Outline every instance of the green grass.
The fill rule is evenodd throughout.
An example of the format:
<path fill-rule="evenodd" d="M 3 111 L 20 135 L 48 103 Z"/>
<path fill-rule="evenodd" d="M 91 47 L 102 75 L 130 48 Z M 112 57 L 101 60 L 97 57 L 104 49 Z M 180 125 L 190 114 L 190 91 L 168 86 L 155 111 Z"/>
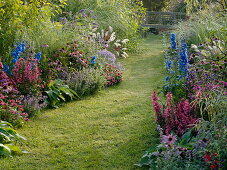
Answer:
<path fill-rule="evenodd" d="M 124 76 L 124 80 L 120 85 L 105 89 L 94 95 L 79 101 L 69 103 L 58 109 L 49 110 L 40 115 L 34 120 L 28 123 L 22 128 L 17 131 L 27 139 L 22 147 L 31 153 L 0 160 L 0 169 L 94 169 L 134 169 L 133 164 L 137 163 L 143 154 L 144 150 L 158 142 L 158 137 L 155 130 L 155 123 L 150 98 L 150 93 L 158 86 L 162 83 L 163 75 L 163 68 L 162 45 L 161 36 L 151 36 L 144 42 L 143 46 L 146 50 L 141 54 L 134 55 L 124 60 L 122 60 L 125 66 Z"/>

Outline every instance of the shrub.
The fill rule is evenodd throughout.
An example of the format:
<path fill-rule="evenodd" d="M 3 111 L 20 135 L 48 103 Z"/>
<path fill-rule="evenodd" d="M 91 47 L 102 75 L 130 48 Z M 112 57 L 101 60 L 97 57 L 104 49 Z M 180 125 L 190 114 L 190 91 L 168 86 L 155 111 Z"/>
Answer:
<path fill-rule="evenodd" d="M 45 25 L 50 25 L 51 21 L 51 16 L 54 15 L 54 10 L 60 12 L 60 6 L 65 5 L 65 0 L 59 2 L 59 6 L 46 0 L 42 1 L 38 0 L 30 1 L 29 2 L 20 0 L 2 0 L 0 4 L 1 9 L 0 16 L 0 46 L 1 50 L 0 55 L 6 55 L 16 40 L 19 40 L 26 35 L 27 35 L 35 41 L 38 36 L 42 35 L 43 31 L 44 31 Z"/>
<path fill-rule="evenodd" d="M 21 126 L 23 121 L 23 120 L 27 120 L 27 113 L 25 113 L 22 104 L 21 106 L 21 101 L 19 93 L 13 84 L 13 83 L 3 70 L 2 72 L 3 66 L 1 62 L 0 63 L 0 120 L 4 120 L 9 122 L 16 126 Z"/>
<path fill-rule="evenodd" d="M 198 44 L 203 43 L 214 37 L 216 37 L 220 39 L 225 39 L 226 35 L 225 28 L 226 30 L 226 18 L 224 13 L 219 11 L 216 6 L 210 6 L 210 8 L 205 10 L 200 11 L 197 13 L 192 14 L 191 18 L 189 20 L 182 22 L 177 25 L 176 26 L 177 30 L 176 32 L 179 36 L 180 37 L 184 37 L 188 43 L 189 44 Z"/>
<path fill-rule="evenodd" d="M 220 109 L 224 108 L 223 102 L 225 97 L 226 89 L 226 65 L 225 63 L 226 57 L 224 53 L 226 49 L 223 41 L 218 39 L 212 39 L 211 41 L 200 45 L 201 46 L 192 45 L 192 53 L 189 59 L 190 63 L 191 63 L 189 71 L 189 76 L 187 82 L 187 86 L 189 94 L 190 99 L 197 110 L 198 115 L 202 117 L 207 120 L 211 120 L 212 117 L 220 112 Z M 221 107 L 216 107 L 218 102 Z"/>
<path fill-rule="evenodd" d="M 100 29 L 104 29 L 111 25 L 115 31 L 118 36 L 119 39 L 125 39 L 123 38 L 133 39 L 139 36 L 139 30 L 138 32 L 139 24 L 141 23 L 145 16 L 145 8 L 142 7 L 142 2 L 140 1 L 132 1 L 134 0 L 127 1 L 123 0 L 109 1 L 103 1 L 93 0 L 83 1 L 81 0 L 77 1 L 69 0 L 67 5 L 65 9 L 66 12 L 72 11 L 74 14 L 82 9 L 88 9 L 93 11 L 95 16 L 97 17 L 97 19 Z M 135 40 L 134 42 L 137 44 Z M 129 50 L 133 50 L 132 48 Z"/>

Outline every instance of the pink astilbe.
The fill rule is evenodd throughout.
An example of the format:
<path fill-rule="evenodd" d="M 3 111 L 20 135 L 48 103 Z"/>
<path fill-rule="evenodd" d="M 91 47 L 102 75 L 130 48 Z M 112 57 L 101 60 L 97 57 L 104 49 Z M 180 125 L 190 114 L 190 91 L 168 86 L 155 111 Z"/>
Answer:
<path fill-rule="evenodd" d="M 38 67 L 38 63 L 34 60 L 30 60 L 32 59 L 27 58 L 27 60 L 20 58 L 15 65 L 14 69 L 11 71 L 13 71 L 14 81 L 17 83 L 22 83 L 26 82 L 31 83 L 38 83 L 40 79 L 39 80 L 40 72 Z"/>
<path fill-rule="evenodd" d="M 22 93 L 22 91 L 27 93 L 31 90 L 35 89 L 39 87 L 41 82 L 40 75 L 40 71 L 38 67 L 38 63 L 37 60 L 28 58 L 27 59 L 21 58 L 16 62 L 14 69 L 12 69 L 13 75 L 13 79 L 16 85 L 19 89 Z"/>
<path fill-rule="evenodd" d="M 167 93 L 167 106 L 166 110 L 170 110 L 170 113 L 166 112 L 165 115 L 165 132 L 167 135 L 171 133 L 171 131 L 173 131 L 179 136 L 180 136 L 185 132 L 187 128 L 189 128 L 194 125 L 197 119 L 192 115 L 192 112 L 193 110 L 188 100 L 185 100 L 183 99 L 176 104 L 174 105 L 170 105 L 170 94 L 168 95 Z"/>
<path fill-rule="evenodd" d="M 158 98 L 155 92 L 152 95 L 152 101 L 155 113 L 156 113 L 156 120 L 158 124 L 162 127 L 166 135 L 170 135 L 172 131 L 173 132 L 174 132 L 179 136 L 181 136 L 187 129 L 188 128 L 192 127 L 196 122 L 197 118 L 193 114 L 193 109 L 188 100 L 183 99 L 178 102 L 179 103 L 174 104 L 172 99 L 172 95 L 169 91 L 166 96 L 167 98 L 166 106 L 163 106 L 158 103 Z"/>
<path fill-rule="evenodd" d="M 173 113 L 172 108 L 172 95 L 169 91 L 166 96 L 167 98 L 166 107 L 164 112 L 165 124 L 168 125 L 166 124 L 171 124 L 173 123 L 173 119 L 172 116 L 173 118 L 172 111 Z M 170 134 L 171 131 L 171 127 L 170 129 L 169 127 L 165 129 L 165 132 L 166 134 Z"/>
<path fill-rule="evenodd" d="M 174 110 L 175 120 L 175 127 L 174 127 L 177 134 L 177 135 L 181 136 L 185 131 L 188 128 L 192 127 L 196 122 L 197 118 L 193 117 L 191 113 L 193 109 L 192 108 L 190 105 L 189 101 L 183 99 L 177 103 Z"/>
<path fill-rule="evenodd" d="M 159 99 L 156 93 L 157 92 L 153 92 L 151 96 L 152 104 L 153 104 L 153 108 L 155 112 L 155 116 L 156 120 L 160 126 L 162 126 L 164 122 L 163 123 L 164 119 L 162 113 L 162 105 L 160 105 L 158 101 L 159 101 Z"/>

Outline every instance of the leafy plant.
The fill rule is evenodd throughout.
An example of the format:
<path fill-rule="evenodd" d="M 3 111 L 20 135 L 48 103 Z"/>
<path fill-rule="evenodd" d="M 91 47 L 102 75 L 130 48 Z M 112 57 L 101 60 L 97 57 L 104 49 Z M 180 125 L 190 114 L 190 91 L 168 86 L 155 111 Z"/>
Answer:
<path fill-rule="evenodd" d="M 68 85 L 64 84 L 62 80 L 56 79 L 58 80 L 51 81 L 48 85 L 48 90 L 44 92 L 46 93 L 48 97 L 47 101 L 49 105 L 53 107 L 57 107 L 61 102 L 65 102 L 69 100 L 73 100 L 77 98 L 80 98 L 76 92 L 74 90 L 70 89 Z"/>
<path fill-rule="evenodd" d="M 16 146 L 17 143 L 23 141 L 21 140 L 25 140 L 25 138 L 21 136 L 13 129 L 11 124 L 7 122 L 4 121 L 0 121 L 0 157 L 12 157 L 12 155 L 20 153 L 24 153 L 18 148 L 20 147 Z"/>

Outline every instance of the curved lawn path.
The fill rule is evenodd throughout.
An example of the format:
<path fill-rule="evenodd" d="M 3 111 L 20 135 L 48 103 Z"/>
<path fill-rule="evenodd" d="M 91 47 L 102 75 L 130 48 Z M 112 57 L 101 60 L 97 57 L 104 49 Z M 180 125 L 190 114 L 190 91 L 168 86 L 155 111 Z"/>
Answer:
<path fill-rule="evenodd" d="M 102 90 L 98 94 L 91 96 L 79 101 L 69 103 L 58 109 L 49 110 L 40 115 L 36 119 L 29 123 L 24 127 L 18 130 L 19 133 L 27 138 L 23 146 L 25 150 L 29 151 L 29 154 L 25 154 L 12 158 L 0 159 L 0 169 L 51 169 L 49 170 L 59 169 L 134 169 L 133 164 L 138 162 L 144 150 L 156 143 L 158 139 L 155 130 L 155 124 L 150 99 L 150 92 L 155 89 L 162 81 L 163 64 L 162 55 L 162 44 L 160 36 L 151 36 L 144 42 L 143 47 L 148 48 L 141 54 L 133 55 L 123 61 L 126 69 L 124 72 L 124 80 L 120 85 Z"/>

